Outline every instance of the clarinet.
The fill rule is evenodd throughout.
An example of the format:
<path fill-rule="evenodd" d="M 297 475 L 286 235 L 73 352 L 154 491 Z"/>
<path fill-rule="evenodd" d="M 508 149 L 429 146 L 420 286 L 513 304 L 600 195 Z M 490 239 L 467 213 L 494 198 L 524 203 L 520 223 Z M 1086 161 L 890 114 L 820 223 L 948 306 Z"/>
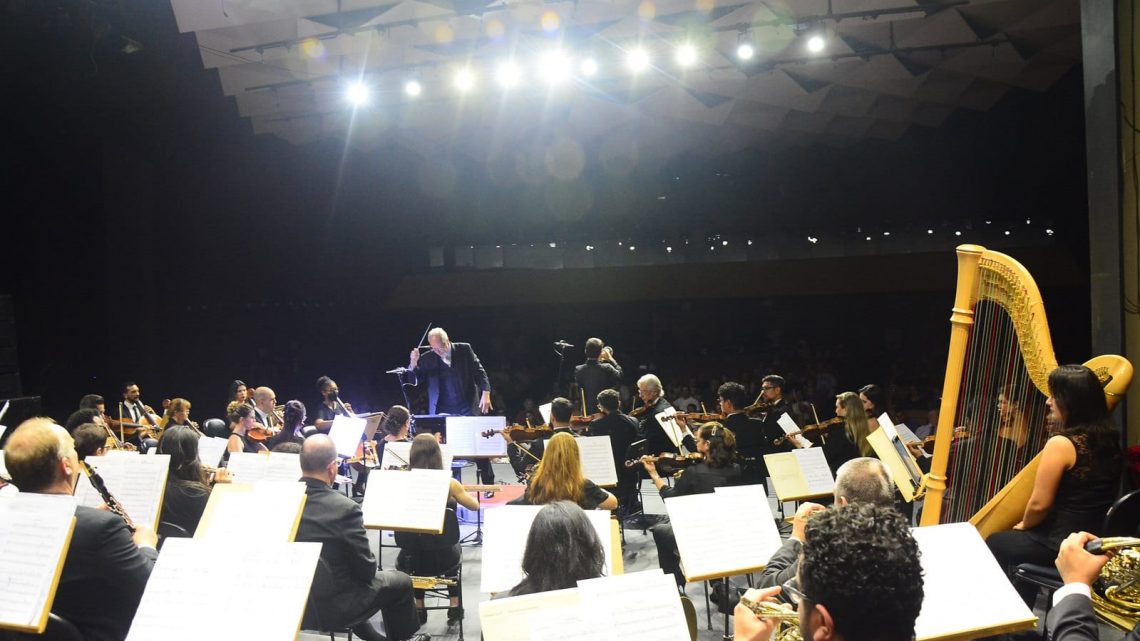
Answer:
<path fill-rule="evenodd" d="M 130 530 L 134 532 L 136 528 L 133 522 L 126 512 L 121 503 L 114 497 L 106 486 L 104 481 L 101 477 L 86 461 L 81 461 L 84 469 L 88 475 L 92 485 L 96 490 L 111 512 L 114 513 L 123 519 Z"/>

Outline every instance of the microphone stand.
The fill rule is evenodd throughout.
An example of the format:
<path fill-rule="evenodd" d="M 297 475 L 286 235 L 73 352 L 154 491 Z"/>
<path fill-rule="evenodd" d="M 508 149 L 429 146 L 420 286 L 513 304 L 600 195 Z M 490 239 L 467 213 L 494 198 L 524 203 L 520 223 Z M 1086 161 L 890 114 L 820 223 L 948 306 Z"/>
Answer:
<path fill-rule="evenodd" d="M 564 362 L 564 358 L 565 344 L 555 343 L 554 351 L 559 360 L 554 388 L 557 395 L 562 395 L 562 373 Z"/>

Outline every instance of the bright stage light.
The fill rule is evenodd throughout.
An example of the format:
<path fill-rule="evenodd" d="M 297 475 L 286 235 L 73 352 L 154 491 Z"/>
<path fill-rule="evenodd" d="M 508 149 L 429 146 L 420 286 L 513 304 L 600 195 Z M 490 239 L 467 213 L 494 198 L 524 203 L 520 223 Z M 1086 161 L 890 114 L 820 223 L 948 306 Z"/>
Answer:
<path fill-rule="evenodd" d="M 638 73 L 642 72 L 648 69 L 650 65 L 650 58 L 648 53 L 644 49 L 638 48 L 630 51 L 627 55 L 627 65 L 633 72 Z"/>
<path fill-rule="evenodd" d="M 736 53 L 737 57 L 742 60 L 749 60 L 753 58 L 755 52 L 753 46 L 748 43 L 741 43 L 738 47 Z"/>
<path fill-rule="evenodd" d="M 680 46 L 677 50 L 675 55 L 676 61 L 681 67 L 689 67 L 695 64 L 698 60 L 698 53 L 696 48 L 694 45 L 686 43 Z"/>
<path fill-rule="evenodd" d="M 346 99 L 354 106 L 362 106 L 368 103 L 370 99 L 370 90 L 366 85 L 360 82 L 350 84 L 346 91 Z"/>
<path fill-rule="evenodd" d="M 560 51 L 551 51 L 544 54 L 541 58 L 538 65 L 538 75 L 545 82 L 552 85 L 559 84 L 569 79 L 571 72 L 571 67 L 570 62 L 566 55 Z"/>
<path fill-rule="evenodd" d="M 476 81 L 475 74 L 469 69 L 461 69 L 455 76 L 454 82 L 456 87 L 459 91 L 464 92 L 471 90 L 474 86 Z"/>
<path fill-rule="evenodd" d="M 417 80 L 410 80 L 405 83 L 404 88 L 405 93 L 409 96 L 415 97 L 420 95 L 422 92 L 422 86 Z"/>
<path fill-rule="evenodd" d="M 820 53 L 825 49 L 826 43 L 823 37 L 819 35 L 813 35 L 808 39 L 807 46 L 808 51 L 812 53 Z"/>
<path fill-rule="evenodd" d="M 593 77 L 598 72 L 598 63 L 592 58 L 587 58 L 580 63 L 580 73 L 585 77 Z"/>
<path fill-rule="evenodd" d="M 518 84 L 521 77 L 521 72 L 518 66 L 512 62 L 507 61 L 500 64 L 496 73 L 496 81 L 504 88 L 510 88 Z"/>

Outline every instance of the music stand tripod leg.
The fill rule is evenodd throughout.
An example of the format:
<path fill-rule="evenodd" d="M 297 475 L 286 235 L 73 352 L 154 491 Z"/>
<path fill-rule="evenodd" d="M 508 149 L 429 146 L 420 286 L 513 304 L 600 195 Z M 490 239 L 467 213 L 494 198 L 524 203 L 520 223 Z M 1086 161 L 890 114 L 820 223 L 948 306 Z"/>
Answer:
<path fill-rule="evenodd" d="M 468 544 L 481 546 L 483 539 L 481 526 L 483 520 L 481 503 L 482 495 L 482 491 L 475 491 L 478 506 L 476 518 L 477 530 L 469 534 L 460 541 L 460 544 Z M 477 463 L 476 466 L 476 485 L 483 485 L 482 473 Z"/>

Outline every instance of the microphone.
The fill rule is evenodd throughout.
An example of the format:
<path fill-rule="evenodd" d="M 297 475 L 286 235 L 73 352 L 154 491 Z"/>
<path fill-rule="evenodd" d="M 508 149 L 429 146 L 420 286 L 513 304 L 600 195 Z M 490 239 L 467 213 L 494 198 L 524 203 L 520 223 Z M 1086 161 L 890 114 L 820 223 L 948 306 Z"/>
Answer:
<path fill-rule="evenodd" d="M 574 347 L 574 345 L 568 343 L 563 340 L 560 340 L 554 343 L 554 347 L 561 349 L 564 349 L 570 347 Z"/>
<path fill-rule="evenodd" d="M 403 374 L 410 370 L 404 367 L 397 367 L 399 368 L 392 369 L 385 372 L 387 374 Z"/>

